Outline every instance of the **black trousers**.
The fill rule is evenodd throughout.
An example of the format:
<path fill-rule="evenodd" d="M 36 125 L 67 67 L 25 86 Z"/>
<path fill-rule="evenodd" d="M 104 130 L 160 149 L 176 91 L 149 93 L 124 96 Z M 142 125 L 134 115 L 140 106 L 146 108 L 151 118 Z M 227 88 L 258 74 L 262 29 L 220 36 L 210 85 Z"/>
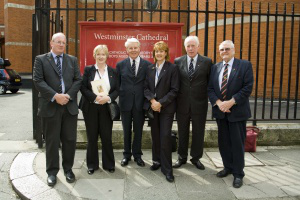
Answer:
<path fill-rule="evenodd" d="M 43 127 L 43 131 L 45 135 L 46 149 L 46 171 L 48 175 L 54 175 L 56 176 L 59 170 L 59 146 L 61 142 L 62 160 L 62 164 L 64 172 L 68 171 L 68 170 L 72 169 L 74 163 L 74 159 L 76 147 L 77 129 L 77 119 L 78 115 L 71 115 L 68 111 L 66 106 L 62 106 L 58 105 L 55 115 L 52 117 L 43 117 L 42 120 Z"/>
<path fill-rule="evenodd" d="M 86 157 L 87 167 L 91 169 L 95 169 L 95 170 L 99 168 L 98 140 L 99 136 L 101 140 L 102 146 L 102 165 L 103 169 L 110 169 L 115 168 L 115 162 L 112 144 L 112 130 L 113 122 L 110 117 L 108 109 L 108 104 L 101 105 L 97 104 L 89 104 L 89 109 L 87 113 L 83 113 L 86 127 L 88 143 L 87 146 L 87 152 Z"/>
<path fill-rule="evenodd" d="M 142 136 L 144 121 L 144 111 L 138 111 L 135 107 L 135 105 L 133 105 L 133 109 L 130 111 L 122 111 L 121 113 L 122 123 L 124 135 L 124 150 L 123 155 L 125 158 L 129 158 L 133 155 L 134 158 L 141 158 L 142 153 L 141 146 Z M 134 134 L 133 143 L 131 143 L 132 135 L 132 124 L 133 126 L 133 130 Z"/>
<path fill-rule="evenodd" d="M 245 174 L 243 170 L 245 165 L 244 156 L 244 146 L 246 135 L 246 121 L 232 122 L 228 122 L 227 116 L 223 119 L 218 119 L 216 120 L 218 127 L 218 138 L 219 150 L 222 158 L 223 164 L 225 169 L 230 170 L 233 174 L 233 176 L 239 178 L 243 178 Z"/>
<path fill-rule="evenodd" d="M 161 170 L 165 175 L 174 173 L 173 172 L 172 167 L 172 140 L 171 133 L 174 115 L 175 114 L 169 114 L 154 112 L 154 119 L 151 120 L 151 125 L 152 147 L 152 158 L 154 162 L 159 162 L 161 165 Z"/>
<path fill-rule="evenodd" d="M 192 163 L 193 162 L 197 162 L 203 155 L 204 136 L 205 132 L 206 114 L 194 115 L 190 114 L 192 113 L 186 114 L 182 114 L 178 113 L 176 114 L 178 127 L 179 142 L 178 153 L 179 159 L 185 160 L 186 162 L 188 155 L 189 136 L 190 130 L 190 119 L 192 119 L 192 140 L 190 154 Z"/>

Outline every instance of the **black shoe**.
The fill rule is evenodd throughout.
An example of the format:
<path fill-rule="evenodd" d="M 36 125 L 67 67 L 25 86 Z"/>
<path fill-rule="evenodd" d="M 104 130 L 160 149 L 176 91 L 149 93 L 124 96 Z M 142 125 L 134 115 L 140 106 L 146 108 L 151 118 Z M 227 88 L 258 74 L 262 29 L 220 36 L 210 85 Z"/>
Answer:
<path fill-rule="evenodd" d="M 69 183 L 73 183 L 75 180 L 75 176 L 71 169 L 69 170 L 66 172 L 65 171 L 66 181 Z"/>
<path fill-rule="evenodd" d="M 235 176 L 233 183 L 233 187 L 236 188 L 240 188 L 243 184 L 243 179 L 241 178 L 236 178 Z"/>
<path fill-rule="evenodd" d="M 49 187 L 50 185 L 52 187 L 56 184 L 57 180 L 56 176 L 54 175 L 49 175 L 47 179 L 47 183 Z"/>
<path fill-rule="evenodd" d="M 167 175 L 166 176 L 166 180 L 169 182 L 174 182 L 174 178 L 173 174 L 169 174 Z"/>
<path fill-rule="evenodd" d="M 123 158 L 121 162 L 121 166 L 123 166 L 123 167 L 129 164 L 127 163 L 132 160 L 130 159 L 132 158 Z"/>
<path fill-rule="evenodd" d="M 228 169 L 224 169 L 220 171 L 216 174 L 217 177 L 222 178 L 227 176 L 232 173 L 230 172 L 232 171 L 226 170 Z"/>
<path fill-rule="evenodd" d="M 92 175 L 93 174 L 95 170 L 93 169 L 88 169 L 87 171 L 89 175 Z"/>
<path fill-rule="evenodd" d="M 135 158 L 134 160 L 137 164 L 139 166 L 144 167 L 145 165 L 144 161 L 140 158 Z"/>
<path fill-rule="evenodd" d="M 153 164 L 150 168 L 151 171 L 155 171 L 159 169 L 161 165 L 160 163 L 153 163 Z"/>
<path fill-rule="evenodd" d="M 197 167 L 195 168 L 201 169 L 199 170 L 204 170 L 205 168 L 205 167 L 200 161 L 199 159 L 197 162 L 193 162 L 191 163 Z"/>
<path fill-rule="evenodd" d="M 186 160 L 178 159 L 173 166 L 173 168 L 178 168 L 182 166 L 180 165 L 186 164 Z"/>

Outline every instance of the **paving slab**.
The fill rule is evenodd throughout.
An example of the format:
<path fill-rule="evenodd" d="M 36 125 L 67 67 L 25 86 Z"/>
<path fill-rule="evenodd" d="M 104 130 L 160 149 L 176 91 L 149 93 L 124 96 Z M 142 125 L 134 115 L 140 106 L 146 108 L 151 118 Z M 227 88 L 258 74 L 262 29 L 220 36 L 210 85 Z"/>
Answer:
<path fill-rule="evenodd" d="M 298 196 L 298 199 L 300 199 L 300 184 L 298 185 L 296 185 L 284 186 L 280 188 L 286 193 L 291 196 Z"/>
<path fill-rule="evenodd" d="M 58 191 L 55 189 L 52 189 L 48 190 L 42 193 L 37 195 L 30 199 L 33 200 L 78 200 L 83 198 L 77 198 L 70 194 L 68 194 Z"/>
<path fill-rule="evenodd" d="M 32 152 L 34 153 L 20 153 L 15 159 L 11 166 L 10 171 L 10 179 L 12 180 L 30 175 L 34 174 L 35 173 L 33 169 L 33 161 L 35 157 L 37 154 L 37 152 Z"/>
<path fill-rule="evenodd" d="M 272 152 L 267 151 L 265 152 L 261 152 L 251 153 L 253 156 L 265 165 L 276 166 L 283 166 L 287 164 L 279 157 L 273 154 Z"/>
<path fill-rule="evenodd" d="M 76 184 L 72 191 L 72 195 L 76 196 L 77 197 L 81 197 L 91 199 L 95 199 L 116 200 L 122 200 L 123 198 L 124 184 L 124 180 L 122 179 L 81 179 L 76 182 Z"/>
<path fill-rule="evenodd" d="M 11 164 L 18 153 L 3 153 L 0 157 L 0 171 L 5 172 L 9 171 L 11 166 Z"/>
<path fill-rule="evenodd" d="M 0 141 L 0 151 L 3 152 L 14 152 L 31 151 L 38 151 L 38 147 L 34 140 L 15 141 L 6 140 L 4 141 Z"/>
<path fill-rule="evenodd" d="M 1 200 L 20 200 L 20 199 L 17 195 L 3 192 L 0 192 L 0 194 Z"/>
<path fill-rule="evenodd" d="M 219 152 L 206 152 L 207 155 L 217 168 L 223 168 L 223 165 L 221 156 Z M 245 166 L 263 166 L 264 164 L 262 163 L 254 157 L 251 153 L 247 152 L 245 154 Z"/>

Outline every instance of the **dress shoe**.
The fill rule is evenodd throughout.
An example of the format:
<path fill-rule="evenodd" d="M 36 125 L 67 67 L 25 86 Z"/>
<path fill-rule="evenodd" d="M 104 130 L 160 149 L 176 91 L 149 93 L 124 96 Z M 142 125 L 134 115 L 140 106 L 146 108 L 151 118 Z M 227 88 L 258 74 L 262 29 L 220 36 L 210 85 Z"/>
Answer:
<path fill-rule="evenodd" d="M 75 176 L 71 169 L 69 170 L 66 172 L 65 171 L 66 181 L 69 183 L 73 183 L 75 180 Z"/>
<path fill-rule="evenodd" d="M 88 169 L 87 171 L 89 175 L 92 175 L 94 173 L 94 169 Z"/>
<path fill-rule="evenodd" d="M 153 163 L 153 164 L 150 168 L 151 171 L 155 171 L 159 169 L 161 165 L 160 163 Z"/>
<path fill-rule="evenodd" d="M 227 176 L 232 173 L 228 170 L 226 169 L 224 169 L 220 171 L 216 174 L 217 177 L 222 178 Z"/>
<path fill-rule="evenodd" d="M 56 184 L 57 180 L 56 176 L 54 175 L 49 175 L 47 179 L 47 183 L 49 187 L 50 185 L 52 187 Z"/>
<path fill-rule="evenodd" d="M 134 160 L 137 164 L 139 166 L 144 167 L 145 165 L 144 161 L 140 158 L 135 158 Z"/>
<path fill-rule="evenodd" d="M 169 182 L 174 182 L 174 178 L 173 174 L 169 174 L 167 175 L 166 176 L 166 180 Z"/>
<path fill-rule="evenodd" d="M 193 162 L 191 163 L 197 167 L 195 168 L 201 169 L 199 170 L 204 170 L 205 168 L 205 167 L 201 162 L 199 159 L 197 162 Z"/>
<path fill-rule="evenodd" d="M 243 184 L 243 179 L 241 178 L 236 178 L 235 176 L 233 183 L 233 187 L 236 188 L 240 188 Z"/>
<path fill-rule="evenodd" d="M 173 166 L 173 168 L 178 168 L 182 166 L 180 165 L 186 164 L 186 160 L 178 159 Z"/>
<path fill-rule="evenodd" d="M 132 160 L 129 158 L 123 158 L 121 162 L 121 166 L 123 166 L 123 167 L 129 164 L 127 163 Z"/>

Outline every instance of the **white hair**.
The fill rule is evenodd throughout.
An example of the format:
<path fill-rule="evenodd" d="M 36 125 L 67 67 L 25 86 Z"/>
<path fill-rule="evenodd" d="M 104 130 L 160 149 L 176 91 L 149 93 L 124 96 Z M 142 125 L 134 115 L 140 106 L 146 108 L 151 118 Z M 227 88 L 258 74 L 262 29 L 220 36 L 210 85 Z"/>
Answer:
<path fill-rule="evenodd" d="M 57 37 L 62 36 L 65 38 L 67 37 L 63 34 L 65 33 L 59 32 L 57 33 L 55 33 L 52 37 L 52 41 L 54 41 Z"/>
<path fill-rule="evenodd" d="M 223 41 L 219 46 L 219 50 L 221 47 L 222 46 L 225 44 L 229 44 L 231 48 L 235 48 L 234 45 L 234 43 L 230 40 L 227 40 Z"/>
<path fill-rule="evenodd" d="M 139 48 L 140 47 L 140 43 L 139 40 L 138 40 L 135 38 L 128 38 L 126 42 L 125 41 L 125 45 L 126 49 L 129 45 L 129 43 L 138 43 Z"/>
<path fill-rule="evenodd" d="M 197 36 L 189 36 L 185 39 L 184 44 L 185 48 L 186 47 L 188 42 L 191 41 L 195 41 L 198 47 L 200 44 L 199 40 Z"/>

